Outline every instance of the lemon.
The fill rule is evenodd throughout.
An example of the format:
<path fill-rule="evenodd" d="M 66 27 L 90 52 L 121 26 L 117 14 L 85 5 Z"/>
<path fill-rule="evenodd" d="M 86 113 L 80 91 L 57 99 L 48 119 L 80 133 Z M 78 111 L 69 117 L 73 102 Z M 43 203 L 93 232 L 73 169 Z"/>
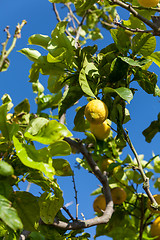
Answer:
<path fill-rule="evenodd" d="M 105 198 L 103 194 L 102 194 L 97 197 L 96 198 L 93 203 L 93 208 L 95 212 L 100 213 L 106 209 L 106 202 Z"/>
<path fill-rule="evenodd" d="M 109 124 L 107 120 L 106 119 L 103 123 L 99 124 L 92 124 L 91 122 L 90 126 L 90 130 L 92 134 L 93 133 L 97 139 L 102 140 L 103 140 L 109 136 L 110 132 L 110 128 Z"/>
<path fill-rule="evenodd" d="M 100 100 L 96 99 L 91 101 L 86 105 L 85 110 L 85 112 L 84 113 L 88 121 L 93 124 L 100 124 L 106 120 L 108 116 L 108 108 L 105 103 Z"/>
<path fill-rule="evenodd" d="M 160 213 L 160 210 L 153 209 L 151 206 L 151 202 L 149 198 L 148 200 L 148 204 L 147 202 L 148 207 L 152 213 Z M 160 204 L 160 195 L 158 194 L 153 195 L 154 198 L 158 204 L 159 206 Z"/>
<path fill-rule="evenodd" d="M 138 1 L 141 6 L 149 8 L 149 7 L 153 7 L 157 6 L 157 5 L 159 2 L 159 0 L 138 0 Z"/>
<path fill-rule="evenodd" d="M 124 189 L 120 187 L 116 187 L 112 189 L 111 188 L 111 192 L 113 203 L 116 204 L 122 204 L 126 199 L 127 195 Z"/>
<path fill-rule="evenodd" d="M 103 159 L 101 163 L 101 164 L 100 168 L 102 172 L 107 171 L 108 168 L 111 163 L 114 163 L 114 160 L 110 159 Z"/>
<path fill-rule="evenodd" d="M 155 239 L 157 240 L 160 240 L 160 217 L 157 217 L 151 226 L 151 236 L 153 237 L 157 236 L 159 237 Z"/>

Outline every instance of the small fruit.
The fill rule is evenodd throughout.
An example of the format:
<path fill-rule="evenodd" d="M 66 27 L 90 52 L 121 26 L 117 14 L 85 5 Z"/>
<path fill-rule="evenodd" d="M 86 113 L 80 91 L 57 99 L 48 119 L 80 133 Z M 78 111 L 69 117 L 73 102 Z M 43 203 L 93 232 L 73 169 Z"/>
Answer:
<path fill-rule="evenodd" d="M 151 202 L 149 198 L 148 200 L 148 204 L 147 202 L 148 207 L 152 213 L 160 213 L 160 210 L 157 210 L 151 207 Z M 157 194 L 153 195 L 154 198 L 159 205 L 160 205 L 160 194 Z"/>
<path fill-rule="evenodd" d="M 107 171 L 109 167 L 110 164 L 114 163 L 114 160 L 110 159 L 103 159 L 101 163 L 101 164 L 100 168 L 102 172 Z"/>
<path fill-rule="evenodd" d="M 149 8 L 149 7 L 153 7 L 157 6 L 157 5 L 159 2 L 159 0 L 138 0 L 139 4 L 144 7 Z"/>
<path fill-rule="evenodd" d="M 113 202 L 115 204 L 121 204 L 125 201 L 127 196 L 125 190 L 124 189 L 119 187 L 114 187 L 116 188 L 111 189 L 111 193 Z"/>
<path fill-rule="evenodd" d="M 157 240 L 160 240 L 160 217 L 157 217 L 151 226 L 151 236 L 153 237 L 157 237 L 155 236 L 159 237 L 155 239 Z"/>
<path fill-rule="evenodd" d="M 97 139 L 102 140 L 103 140 L 109 136 L 110 132 L 110 128 L 109 124 L 107 120 L 106 119 L 103 123 L 99 124 L 92 124 L 91 122 L 90 126 L 90 130 L 92 134 L 93 133 Z"/>
<path fill-rule="evenodd" d="M 95 212 L 100 213 L 106 209 L 106 201 L 104 195 L 102 195 L 104 194 L 100 195 L 94 200 L 93 204 L 93 208 Z"/>
<path fill-rule="evenodd" d="M 108 115 L 108 108 L 105 103 L 100 100 L 96 99 L 91 101 L 86 105 L 85 110 L 85 112 L 84 113 L 88 121 L 93 124 L 100 124 L 102 123 L 107 119 Z"/>

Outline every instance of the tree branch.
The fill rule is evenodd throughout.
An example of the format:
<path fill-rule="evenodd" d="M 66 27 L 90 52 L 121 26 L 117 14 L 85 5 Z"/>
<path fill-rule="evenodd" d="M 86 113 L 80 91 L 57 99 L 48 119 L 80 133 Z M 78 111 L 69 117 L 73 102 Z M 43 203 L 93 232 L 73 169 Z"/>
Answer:
<path fill-rule="evenodd" d="M 117 5 L 125 9 L 131 13 L 137 18 L 143 22 L 147 25 L 152 29 L 154 30 L 154 35 L 158 35 L 160 34 L 160 30 L 158 26 L 154 23 L 150 21 L 146 18 L 141 15 L 129 4 L 123 2 L 119 0 L 110 0 L 110 4 L 113 5 Z"/>
<path fill-rule="evenodd" d="M 129 137 L 128 132 L 127 134 L 125 130 L 123 130 L 124 137 L 130 148 L 134 155 L 138 165 L 138 169 L 141 175 L 144 182 L 143 184 L 143 188 L 151 201 L 151 203 L 155 205 L 155 208 L 158 208 L 158 205 L 156 201 L 150 191 L 149 186 L 149 178 L 147 177 L 146 176 L 143 170 L 139 157 Z"/>
<path fill-rule="evenodd" d="M 105 197 L 106 201 L 106 208 L 102 216 L 91 219 L 85 220 L 76 220 L 72 222 L 68 223 L 60 221 L 57 219 L 54 220 L 53 226 L 67 230 L 79 229 L 88 228 L 96 225 L 103 224 L 107 224 L 110 219 L 113 213 L 113 203 L 109 186 L 107 177 L 105 173 L 103 174 L 93 159 L 91 155 L 86 148 L 84 144 L 81 143 L 83 142 L 73 140 L 69 138 L 64 138 L 65 141 L 69 143 L 72 147 L 76 148 L 79 152 L 81 152 L 86 159 L 92 170 L 92 171 L 94 174 L 99 180 L 103 186 L 103 193 Z"/>

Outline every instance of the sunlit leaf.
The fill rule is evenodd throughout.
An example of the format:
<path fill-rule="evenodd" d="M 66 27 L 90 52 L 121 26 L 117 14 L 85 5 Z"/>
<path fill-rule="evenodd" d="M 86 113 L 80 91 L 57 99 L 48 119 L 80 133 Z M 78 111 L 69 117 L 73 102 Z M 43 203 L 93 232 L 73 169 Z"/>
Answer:
<path fill-rule="evenodd" d="M 104 90 L 106 94 L 109 92 L 114 92 L 118 94 L 121 98 L 125 100 L 129 103 L 130 103 L 130 102 L 133 98 L 133 94 L 131 90 L 128 88 L 122 87 L 115 89 L 108 87 L 107 86 Z"/>
<path fill-rule="evenodd" d="M 63 156 L 70 155 L 71 153 L 71 148 L 70 146 L 67 142 L 63 141 L 58 141 L 48 146 L 48 148 L 50 152 L 51 155 L 54 156 Z"/>

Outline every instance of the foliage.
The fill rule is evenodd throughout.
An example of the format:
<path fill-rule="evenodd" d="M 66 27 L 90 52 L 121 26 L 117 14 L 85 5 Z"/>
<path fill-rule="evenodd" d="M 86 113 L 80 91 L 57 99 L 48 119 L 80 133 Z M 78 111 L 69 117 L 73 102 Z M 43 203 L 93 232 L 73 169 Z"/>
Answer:
<path fill-rule="evenodd" d="M 152 239 L 150 232 L 151 221 L 156 217 L 157 212 L 151 213 L 147 206 L 148 197 L 152 200 L 149 190 L 148 180 L 154 176 L 155 186 L 160 191 L 159 180 L 156 174 L 160 172 L 160 156 L 153 156 L 149 161 L 145 161 L 142 154 L 138 156 L 127 133 L 124 129 L 124 124 L 131 120 L 127 104 L 132 104 L 136 91 L 134 83 L 138 83 L 141 89 L 154 97 L 160 96 L 160 92 L 157 82 L 158 77 L 154 72 L 150 72 L 149 68 L 153 62 L 160 68 L 160 52 L 156 50 L 156 40 L 160 35 L 153 19 L 159 9 L 155 7 L 150 9 L 141 7 L 136 0 L 125 1 L 109 0 L 76 0 L 69 1 L 49 0 L 53 6 L 56 16 L 59 21 L 50 36 L 35 34 L 29 37 L 28 42 L 34 48 L 23 48 L 19 52 L 27 57 L 33 63 L 29 72 L 29 79 L 36 97 L 37 112 L 31 113 L 29 100 L 25 99 L 13 108 L 12 98 L 7 93 L 2 96 L 2 103 L 0 107 L 0 157 L 0 239 L 18 239 L 23 229 L 30 231 L 25 239 L 54 239 L 61 240 L 70 239 L 89 240 L 89 234 L 84 232 L 86 222 L 76 221 L 64 206 L 63 191 L 59 186 L 56 177 L 74 176 L 74 172 L 65 157 L 75 152 L 83 154 L 77 160 L 78 166 L 93 174 L 99 179 L 103 186 L 95 190 L 91 195 L 98 195 L 106 191 L 103 182 L 105 176 L 109 194 L 111 188 L 120 187 L 124 189 L 127 195 L 126 201 L 121 204 L 114 205 L 114 213 L 104 210 L 104 216 L 109 213 L 110 217 L 105 223 L 101 212 L 97 215 L 102 221 L 97 223 L 95 238 L 102 235 L 108 236 L 114 239 Z M 109 113 L 108 118 L 115 126 L 107 139 L 99 140 L 91 133 L 89 123 L 84 116 L 85 105 L 80 107 L 78 102 L 82 97 L 88 100 L 99 99 L 107 105 Z M 3 46 L 0 58 L 0 71 L 6 71 L 9 66 L 8 56 L 12 50 L 24 24 L 18 26 L 19 32 L 15 34 L 11 47 L 6 53 L 8 38 Z M 160 132 L 160 113 L 158 113 L 158 119 L 152 122 L 147 129 L 142 129 L 143 133 L 147 142 L 151 142 L 156 133 Z M 31 183 L 38 185 L 42 191 L 39 197 L 20 189 L 19 183 L 26 180 Z M 90 43 L 98 39 L 102 39 L 102 28 L 110 33 L 113 41 L 101 49 Z M 68 129 L 64 118 L 73 105 L 77 105 L 76 114 L 73 120 L 74 126 L 72 134 Z M 64 20 L 60 19 L 56 9 L 57 3 L 61 3 L 70 12 Z M 107 168 L 108 174 L 107 180 L 105 173 L 100 171 L 103 159 L 110 159 L 114 161 Z M 49 94 L 45 94 L 44 86 L 39 81 L 39 75 L 48 75 L 47 83 Z M 135 156 L 134 160 L 128 154 L 124 160 L 120 156 L 127 144 Z M 122 10 L 125 9 L 130 11 L 129 18 L 120 20 L 118 4 Z M 74 131 L 83 132 L 83 139 L 74 139 Z M 137 188 L 140 183 L 146 193 L 144 194 Z M 44 55 L 36 49 L 37 45 L 43 48 Z M 62 210 L 66 211 L 71 220 L 66 219 Z M 52 115 L 52 110 L 56 110 L 57 115 Z M 155 209 L 159 208 L 152 202 Z M 133 5 L 129 7 L 128 3 Z"/>

